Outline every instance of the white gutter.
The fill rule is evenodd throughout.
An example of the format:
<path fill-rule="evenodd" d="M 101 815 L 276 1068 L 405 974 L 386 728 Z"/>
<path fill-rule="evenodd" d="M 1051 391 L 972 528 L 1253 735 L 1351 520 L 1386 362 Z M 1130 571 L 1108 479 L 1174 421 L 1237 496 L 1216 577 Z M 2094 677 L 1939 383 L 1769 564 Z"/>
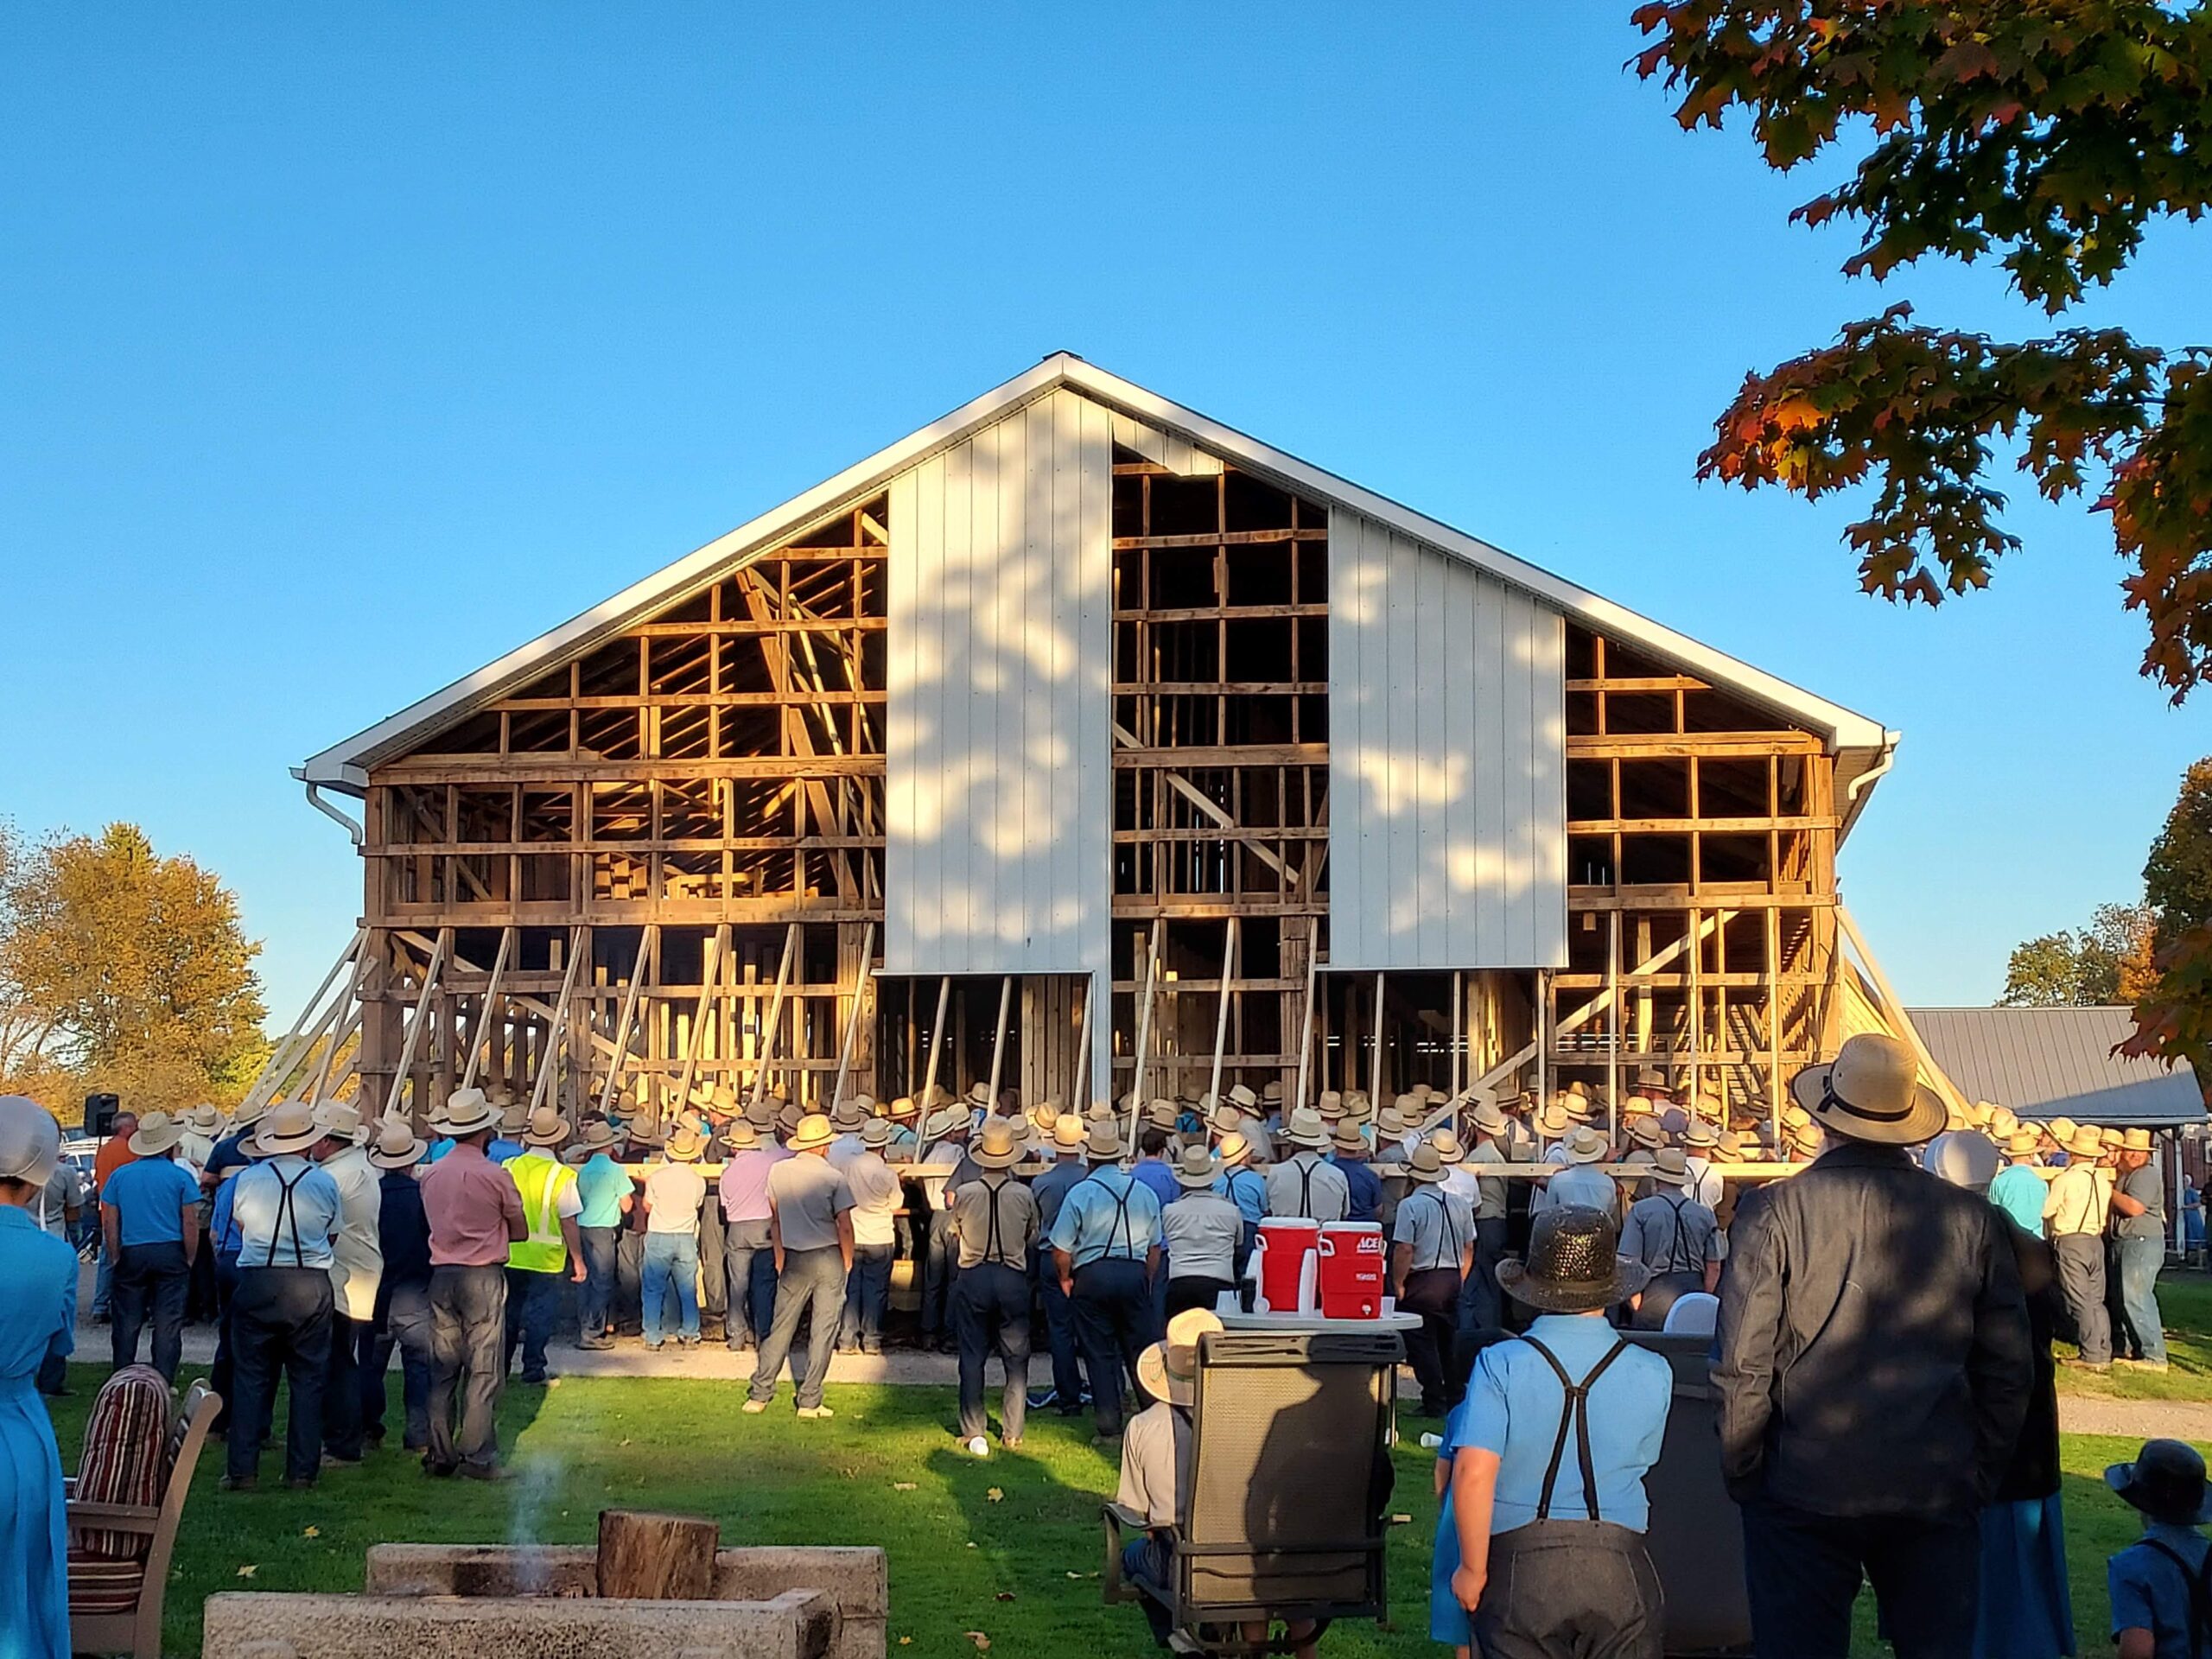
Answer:
<path fill-rule="evenodd" d="M 357 849 L 365 842 L 365 827 L 325 799 L 321 793 L 318 782 L 307 779 L 305 766 L 289 768 L 291 775 L 303 783 L 309 804 L 346 829 Z"/>

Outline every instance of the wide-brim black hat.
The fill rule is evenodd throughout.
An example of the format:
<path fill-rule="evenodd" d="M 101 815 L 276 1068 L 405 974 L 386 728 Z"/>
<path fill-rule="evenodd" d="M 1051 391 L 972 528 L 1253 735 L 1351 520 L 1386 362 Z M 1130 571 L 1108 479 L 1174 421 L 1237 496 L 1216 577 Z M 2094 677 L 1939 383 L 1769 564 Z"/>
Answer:
<path fill-rule="evenodd" d="M 2156 1521 L 2189 1527 L 2212 1523 L 2212 1485 L 2208 1485 L 2205 1463 L 2201 1454 L 2184 1441 L 2161 1439 L 2145 1441 L 2136 1460 L 2108 1465 L 2105 1472 L 2106 1484 L 2124 1501 Z"/>
<path fill-rule="evenodd" d="M 1567 1206 L 1544 1211 L 1534 1222 L 1525 1262 L 1508 1260 L 1496 1269 L 1499 1287 L 1513 1299 L 1541 1312 L 1584 1313 L 1619 1305 L 1644 1288 L 1652 1275 L 1647 1266 L 1619 1256 L 1618 1224 L 1603 1211 L 1580 1206 Z"/>

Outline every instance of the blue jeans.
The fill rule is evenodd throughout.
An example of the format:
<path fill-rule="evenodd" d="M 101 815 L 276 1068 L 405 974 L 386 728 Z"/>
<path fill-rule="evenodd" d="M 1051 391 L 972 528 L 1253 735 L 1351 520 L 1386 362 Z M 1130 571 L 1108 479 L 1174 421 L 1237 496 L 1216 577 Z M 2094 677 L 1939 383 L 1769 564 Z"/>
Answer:
<path fill-rule="evenodd" d="M 587 1274 L 582 1292 L 581 1329 L 585 1340 L 598 1340 L 608 1335 L 615 1296 L 620 1230 L 619 1226 L 579 1228 Z"/>
<path fill-rule="evenodd" d="M 1148 1583 L 1163 1592 L 1172 1593 L 1173 1556 L 1170 1549 L 1159 1535 L 1148 1533 L 1132 1538 L 1123 1548 L 1121 1567 L 1125 1581 Z M 1156 1597 L 1140 1593 L 1136 1598 L 1151 1628 L 1156 1643 L 1165 1649 L 1172 1632 L 1171 1617 L 1166 1606 Z"/>
<path fill-rule="evenodd" d="M 517 1347 L 521 1351 L 523 1378 L 531 1382 L 543 1381 L 546 1374 L 548 1344 L 559 1309 L 562 1271 L 543 1272 L 511 1267 L 507 1269 L 509 1291 L 506 1307 L 504 1357 L 508 1369 L 512 1369 Z"/>
<path fill-rule="evenodd" d="M 700 1336 L 700 1316 L 696 1282 L 698 1255 L 696 1235 L 688 1232 L 648 1232 L 645 1236 L 641 1288 L 643 1336 L 648 1348 L 657 1348 L 662 1344 L 666 1297 L 673 1290 L 681 1315 L 680 1338 L 695 1343 Z"/>
<path fill-rule="evenodd" d="M 2155 1294 L 2157 1276 L 2164 1262 L 2165 1245 L 2164 1238 L 2122 1237 L 2115 1241 L 2120 1271 L 2120 1294 L 2126 1331 L 2115 1332 L 2114 1347 L 2135 1346 L 2143 1360 L 2163 1363 L 2168 1358 L 2160 1310 Z"/>
<path fill-rule="evenodd" d="M 887 1303 L 893 1246 L 890 1244 L 856 1244 L 853 1268 L 848 1277 L 847 1298 L 839 1340 L 839 1346 L 871 1353 L 881 1351 L 883 1323 Z"/>
<path fill-rule="evenodd" d="M 382 1322 L 364 1359 L 361 1389 L 365 1426 L 369 1435 L 381 1443 L 385 1433 L 386 1381 L 391 1352 L 397 1346 L 401 1362 L 404 1424 L 403 1446 L 410 1451 L 428 1448 L 432 1354 L 429 1287 L 427 1281 L 392 1288 Z"/>
<path fill-rule="evenodd" d="M 728 1344 L 732 1351 L 757 1346 L 773 1322 L 776 1293 L 776 1272 L 767 1220 L 725 1221 L 723 1241 L 727 1293 L 726 1331 Z"/>

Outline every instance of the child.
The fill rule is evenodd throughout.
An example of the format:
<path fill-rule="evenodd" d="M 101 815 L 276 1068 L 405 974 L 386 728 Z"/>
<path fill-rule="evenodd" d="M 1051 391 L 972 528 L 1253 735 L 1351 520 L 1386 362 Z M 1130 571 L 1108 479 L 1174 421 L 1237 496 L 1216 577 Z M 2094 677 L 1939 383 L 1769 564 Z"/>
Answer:
<path fill-rule="evenodd" d="M 1660 1455 L 1673 1390 L 1672 1370 L 1664 1357 L 1619 1338 L 1602 1316 L 1643 1289 L 1649 1271 L 1619 1256 L 1616 1221 L 1599 1210 L 1566 1205 L 1540 1212 L 1533 1225 L 1526 1264 L 1508 1261 L 1496 1270 L 1504 1292 L 1540 1313 L 1523 1337 L 1492 1345 L 1479 1357 L 1465 1399 L 1448 1421 L 1437 1475 L 1442 1497 L 1432 1584 L 1432 1636 L 1468 1659 L 1476 1640 L 1490 1659 L 1659 1659 L 1664 1631 L 1661 1589 L 1642 1541 L 1649 1515 L 1643 1476 Z"/>
<path fill-rule="evenodd" d="M 2175 1440 L 2145 1441 L 2134 1462 L 2111 1465 L 2106 1471 L 2107 1484 L 2145 1516 L 2143 1540 L 2110 1558 L 2107 1569 L 2113 1630 L 2120 1659 L 2206 1659 L 2212 1655 L 2212 1543 L 2198 1529 L 2212 1520 L 2204 1459 L 2192 1446 Z"/>

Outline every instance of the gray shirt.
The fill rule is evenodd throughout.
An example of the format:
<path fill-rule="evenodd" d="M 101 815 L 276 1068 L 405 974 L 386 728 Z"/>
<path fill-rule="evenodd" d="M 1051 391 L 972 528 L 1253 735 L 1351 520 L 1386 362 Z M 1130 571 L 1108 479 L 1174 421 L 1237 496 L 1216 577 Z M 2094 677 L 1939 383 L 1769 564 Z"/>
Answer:
<path fill-rule="evenodd" d="M 1410 1272 L 1441 1268 L 1459 1269 L 1474 1234 L 1474 1215 L 1465 1199 L 1432 1182 L 1408 1194 L 1398 1205 L 1395 1222 L 1394 1243 L 1411 1246 Z"/>
<path fill-rule="evenodd" d="M 1191 1192 L 1166 1205 L 1162 1211 L 1162 1229 L 1170 1277 L 1190 1277 L 1233 1281 L 1236 1252 L 1243 1236 L 1242 1214 L 1235 1202 L 1211 1192 Z"/>
<path fill-rule="evenodd" d="M 1306 1147 L 1286 1161 L 1268 1167 L 1265 1175 L 1268 1214 L 1275 1217 L 1300 1217 L 1324 1223 L 1344 1221 L 1350 1211 L 1350 1189 L 1345 1176 L 1318 1152 Z"/>
<path fill-rule="evenodd" d="M 1618 1254 L 1642 1262 L 1656 1274 L 1704 1271 L 1708 1262 L 1722 1255 L 1717 1219 L 1712 1211 L 1693 1198 L 1656 1193 L 1637 1201 L 1630 1208 L 1620 1235 Z"/>
<path fill-rule="evenodd" d="M 1478 1177 L 1480 1198 L 1475 1212 L 1478 1219 L 1505 1219 L 1508 1210 L 1508 1182 L 1504 1177 Z M 1484 1139 L 1467 1154 L 1465 1163 L 1470 1166 L 1503 1165 L 1510 1161 L 1506 1154 L 1493 1140 Z"/>
<path fill-rule="evenodd" d="M 778 1163 L 770 1172 L 768 1187 L 770 1205 L 779 1224 L 782 1244 L 786 1251 L 810 1250 L 837 1247 L 839 1241 L 836 1218 L 852 1209 L 851 1190 L 842 1173 L 824 1158 L 804 1154 Z"/>
<path fill-rule="evenodd" d="M 1024 1184 L 1004 1173 L 986 1174 L 956 1189 L 951 1216 L 958 1247 L 959 1265 L 963 1270 L 989 1262 L 1026 1271 L 1031 1246 L 1039 1233 L 1039 1209 L 1033 1195 Z"/>
<path fill-rule="evenodd" d="M 2120 1238 L 2164 1238 L 2166 1231 L 2164 1180 L 2156 1163 L 2143 1166 L 2120 1179 L 2115 1191 L 2145 1205 L 2142 1214 L 2124 1217 L 2113 1211 L 2113 1234 Z"/>

